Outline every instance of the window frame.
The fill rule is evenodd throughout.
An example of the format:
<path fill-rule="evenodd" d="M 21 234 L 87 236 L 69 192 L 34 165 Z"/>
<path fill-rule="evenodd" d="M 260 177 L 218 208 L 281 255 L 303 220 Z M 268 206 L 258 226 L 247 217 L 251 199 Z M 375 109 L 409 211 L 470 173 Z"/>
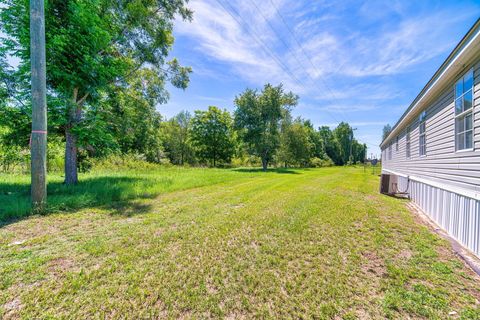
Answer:
<path fill-rule="evenodd" d="M 394 151 L 399 152 L 399 135 L 397 135 L 396 138 L 396 145 L 395 149 L 397 149 Z"/>
<path fill-rule="evenodd" d="M 474 151 L 475 147 L 474 131 L 475 125 L 475 121 L 474 117 L 475 113 L 474 82 L 474 75 L 473 68 L 470 68 L 469 70 L 462 74 L 462 76 L 458 78 L 454 85 L 454 99 L 453 103 L 454 113 L 454 123 L 455 129 L 454 133 L 455 147 L 455 152 L 457 153 L 465 152 Z M 465 121 L 468 116 L 471 116 L 471 128 L 467 130 L 465 128 L 465 123 L 463 123 L 464 129 L 463 131 L 459 132 L 458 125 L 459 121 Z M 471 95 L 471 106 L 468 110 L 464 110 L 464 98 L 469 92 Z M 465 84 L 465 78 L 471 74 L 472 81 L 471 86 L 465 90 L 464 86 Z M 468 132 L 471 132 L 471 147 L 468 148 L 466 147 L 467 143 L 466 137 Z M 457 97 L 457 86 L 461 80 L 462 82 L 462 94 Z M 459 146 L 459 142 L 458 138 L 460 135 L 464 135 L 463 142 L 464 148 L 460 149 Z M 462 111 L 457 114 L 457 101 L 460 100 L 462 104 Z"/>
<path fill-rule="evenodd" d="M 406 129 L 406 133 L 405 137 L 406 143 L 406 148 L 405 153 L 406 159 L 410 159 L 411 157 L 411 128 L 409 125 Z"/>
<path fill-rule="evenodd" d="M 418 141 L 419 145 L 419 157 L 424 157 L 427 155 L 427 151 L 426 130 L 426 120 L 427 116 L 426 115 L 426 111 L 422 111 L 419 117 L 419 123 L 418 127 L 419 135 Z M 422 137 L 423 139 L 423 145 L 422 142 Z"/>

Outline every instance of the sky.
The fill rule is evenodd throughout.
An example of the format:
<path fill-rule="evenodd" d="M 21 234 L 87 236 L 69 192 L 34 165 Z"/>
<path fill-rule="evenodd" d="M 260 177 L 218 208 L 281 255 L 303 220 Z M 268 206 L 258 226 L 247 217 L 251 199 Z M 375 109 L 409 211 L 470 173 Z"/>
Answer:
<path fill-rule="evenodd" d="M 174 28 L 175 42 L 171 55 L 193 70 L 189 87 L 185 90 L 170 88 L 170 102 L 158 107 L 159 112 L 168 118 L 183 110 L 193 111 L 213 105 L 233 111 L 235 97 L 247 88 L 260 89 L 267 83 L 276 85 L 282 83 L 287 91 L 292 91 L 300 96 L 299 104 L 293 111 L 293 116 L 311 120 L 316 127 L 326 125 L 334 128 L 340 121 L 346 121 L 356 128 L 355 135 L 358 140 L 368 145 L 368 156 L 379 154 L 382 128 L 387 123 L 393 125 L 480 15 L 480 1 L 384 1 L 240 0 L 190 0 L 188 5 L 194 12 L 192 22 L 177 20 Z"/>

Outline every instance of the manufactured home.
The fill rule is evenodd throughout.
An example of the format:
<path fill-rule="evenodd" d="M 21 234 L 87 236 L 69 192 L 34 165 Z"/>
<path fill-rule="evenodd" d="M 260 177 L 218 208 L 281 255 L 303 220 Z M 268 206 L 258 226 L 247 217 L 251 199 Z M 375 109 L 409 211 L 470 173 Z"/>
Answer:
<path fill-rule="evenodd" d="M 480 18 L 459 43 L 404 113 L 381 144 L 382 156 L 382 188 L 384 192 L 406 194 L 426 214 L 437 224 L 463 245 L 475 254 L 480 257 Z"/>

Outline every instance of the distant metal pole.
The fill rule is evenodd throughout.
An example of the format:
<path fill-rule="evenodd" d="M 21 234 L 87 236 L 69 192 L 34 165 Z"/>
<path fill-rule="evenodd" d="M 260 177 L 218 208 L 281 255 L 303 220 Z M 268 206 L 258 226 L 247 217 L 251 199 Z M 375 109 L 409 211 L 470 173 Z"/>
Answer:
<path fill-rule="evenodd" d="M 45 29 L 44 0 L 30 0 L 30 27 L 31 49 L 31 79 L 32 101 L 32 121 L 31 144 L 31 191 L 32 209 L 34 213 L 42 213 L 45 209 L 47 198 L 46 161 L 47 133 L 46 81 L 46 64 L 45 41 Z"/>
<path fill-rule="evenodd" d="M 352 162 L 352 151 L 353 141 L 354 135 L 353 131 L 357 130 L 357 128 L 353 128 L 351 132 L 350 143 L 350 150 L 349 161 Z"/>

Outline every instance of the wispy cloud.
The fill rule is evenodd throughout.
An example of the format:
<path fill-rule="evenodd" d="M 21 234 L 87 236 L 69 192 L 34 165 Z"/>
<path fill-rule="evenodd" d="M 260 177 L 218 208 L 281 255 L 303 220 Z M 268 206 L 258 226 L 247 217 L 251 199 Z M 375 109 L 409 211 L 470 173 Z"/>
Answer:
<path fill-rule="evenodd" d="M 221 103 L 226 101 L 214 96 L 223 87 L 228 87 L 229 93 L 222 92 L 221 97 L 236 95 L 239 91 L 238 86 L 261 87 L 267 82 L 276 84 L 282 82 L 287 90 L 291 90 L 301 96 L 300 104 L 293 112 L 317 123 L 331 122 L 333 128 L 340 121 L 348 121 L 370 140 L 377 141 L 381 134 L 379 127 L 388 122 L 393 124 L 438 66 L 480 12 L 480 5 L 476 3 L 445 2 L 440 6 L 428 1 L 407 2 L 400 0 L 359 2 L 354 0 L 334 1 L 320 0 L 316 1 L 258 0 L 231 1 L 225 0 L 190 0 L 189 5 L 194 11 L 193 23 L 178 22 L 176 26 L 176 37 L 188 42 L 189 55 L 195 56 L 191 64 L 197 75 L 205 81 L 203 88 L 208 87 L 207 92 L 194 91 L 194 99 Z"/>
<path fill-rule="evenodd" d="M 268 82 L 284 82 L 288 87 L 303 91 L 292 75 L 293 71 L 286 66 L 282 54 L 276 53 L 273 47 L 276 43 L 276 38 L 267 22 L 276 13 L 272 10 L 267 11 L 262 10 L 263 17 L 256 12 L 256 7 L 248 6 L 243 2 L 236 6 L 231 3 L 223 1 L 223 7 L 214 1 L 205 1 L 193 0 L 190 5 L 194 12 L 194 19 L 193 23 L 178 22 L 177 30 L 179 34 L 196 38 L 197 45 L 196 50 L 219 61 L 228 63 L 233 73 L 238 75 L 252 83 L 257 84 Z M 267 20 L 262 20 L 264 15 Z"/>
<path fill-rule="evenodd" d="M 195 97 L 200 100 L 206 101 L 219 102 L 229 102 L 233 101 L 233 99 L 229 100 L 224 98 L 211 97 L 198 95 Z"/>

